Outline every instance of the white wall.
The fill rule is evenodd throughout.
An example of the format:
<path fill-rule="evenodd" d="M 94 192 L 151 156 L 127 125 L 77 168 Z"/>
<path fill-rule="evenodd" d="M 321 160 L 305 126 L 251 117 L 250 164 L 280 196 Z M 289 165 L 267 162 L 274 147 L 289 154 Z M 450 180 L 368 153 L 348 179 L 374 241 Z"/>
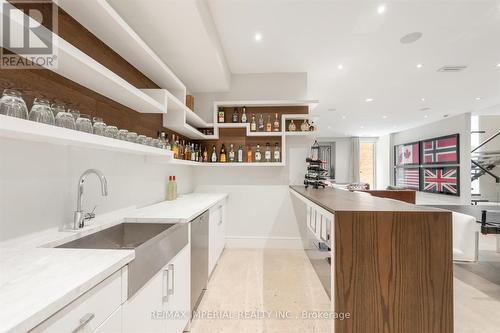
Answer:
<path fill-rule="evenodd" d="M 391 183 L 391 172 L 392 168 L 390 163 L 391 163 L 391 135 L 386 135 L 378 138 L 376 142 L 376 165 L 375 169 L 376 175 L 376 189 L 383 190 L 387 188 Z"/>
<path fill-rule="evenodd" d="M 169 175 L 176 175 L 180 193 L 190 192 L 194 189 L 192 168 L 145 162 L 143 157 L 90 149 L 84 149 L 25 141 L 0 138 L 0 241 L 53 227 L 59 227 L 72 222 L 73 212 L 76 208 L 77 182 L 82 172 L 90 168 L 97 168 L 105 174 L 108 181 L 109 193 L 108 197 L 101 197 L 97 178 L 91 174 L 85 186 L 84 208 L 89 211 L 97 204 L 96 214 L 102 213 L 135 205 L 139 206 L 151 204 L 163 200 L 165 196 L 166 183 Z"/>
<path fill-rule="evenodd" d="M 480 134 L 476 134 L 478 137 L 478 144 L 500 131 L 500 115 L 484 115 L 480 115 L 478 119 L 478 130 L 485 131 L 485 133 Z M 496 183 L 492 177 L 488 175 L 485 175 L 479 178 L 479 186 L 482 199 L 486 199 L 495 202 L 500 202 L 500 184 Z M 497 137 L 478 150 L 479 151 L 500 151 L 500 137 Z M 500 176 L 500 166 L 498 166 L 491 170 L 494 175 Z M 500 114 L 500 110 L 497 112 Z"/>
<path fill-rule="evenodd" d="M 440 195 L 421 192 L 417 192 L 417 204 L 462 204 L 466 205 L 470 204 L 471 196 L 470 190 L 471 186 L 470 177 L 471 123 L 469 113 L 448 118 L 408 130 L 396 133 L 391 135 L 392 145 L 396 145 L 451 134 L 460 133 L 460 196 Z M 390 153 L 391 163 L 391 167 L 393 164 L 393 158 L 392 153 Z M 393 173 L 391 173 L 391 182 L 393 179 Z M 393 152 L 392 146 L 390 152 Z"/>

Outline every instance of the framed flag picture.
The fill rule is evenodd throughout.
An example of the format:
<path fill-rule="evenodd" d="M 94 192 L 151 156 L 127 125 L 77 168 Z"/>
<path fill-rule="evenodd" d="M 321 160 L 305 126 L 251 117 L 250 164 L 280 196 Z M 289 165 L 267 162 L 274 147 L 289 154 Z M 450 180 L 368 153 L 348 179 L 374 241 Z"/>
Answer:
<path fill-rule="evenodd" d="M 397 145 L 394 148 L 394 153 L 395 159 L 394 157 L 395 166 L 399 166 L 420 165 L 420 146 L 419 142 Z"/>
<path fill-rule="evenodd" d="M 451 135 L 422 141 L 422 164 L 426 165 L 441 164 L 459 164 L 459 134 L 455 134 Z"/>
<path fill-rule="evenodd" d="M 425 192 L 440 194 L 446 194 L 450 195 L 459 196 L 460 194 L 459 181 L 459 167 L 455 166 L 449 167 L 442 166 L 444 167 L 426 167 L 422 168 L 422 186 L 421 190 Z"/>
<path fill-rule="evenodd" d="M 400 167 L 395 169 L 395 185 L 402 188 L 414 190 L 418 191 L 420 186 L 420 168 L 416 167 L 417 168 L 404 168 Z"/>

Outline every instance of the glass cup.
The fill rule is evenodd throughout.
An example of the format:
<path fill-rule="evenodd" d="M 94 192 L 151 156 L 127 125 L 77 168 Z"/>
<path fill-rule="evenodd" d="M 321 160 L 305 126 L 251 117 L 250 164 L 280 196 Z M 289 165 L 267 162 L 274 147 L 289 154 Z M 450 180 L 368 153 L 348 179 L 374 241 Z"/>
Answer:
<path fill-rule="evenodd" d="M 29 114 L 29 120 L 37 122 L 51 125 L 55 125 L 55 119 L 52 110 L 50 106 L 50 102 L 48 100 L 39 98 L 34 98 L 34 102 Z"/>
<path fill-rule="evenodd" d="M 118 132 L 117 137 L 117 139 L 126 141 L 127 139 L 128 130 L 122 129 L 121 128 Z"/>
<path fill-rule="evenodd" d="M 144 145 L 147 137 L 144 135 L 138 135 L 136 142 L 136 143 Z"/>
<path fill-rule="evenodd" d="M 115 126 L 107 126 L 105 132 L 104 131 L 104 136 L 111 138 L 117 138 L 118 132 L 118 128 Z"/>
<path fill-rule="evenodd" d="M 84 114 L 80 114 L 76 121 L 76 129 L 79 131 L 88 133 L 92 134 L 93 132 L 93 128 L 91 118 L 89 115 Z"/>
<path fill-rule="evenodd" d="M 103 119 L 98 117 L 94 117 L 93 120 L 93 133 L 97 135 L 103 136 L 105 135 L 106 125 L 103 120 Z"/>
<path fill-rule="evenodd" d="M 0 114 L 23 119 L 28 119 L 28 112 L 27 107 L 22 97 L 21 93 L 15 90 L 9 89 L 5 89 L 2 96 L 0 100 Z"/>
<path fill-rule="evenodd" d="M 72 108 L 69 108 L 68 111 L 74 118 L 75 122 L 76 122 L 80 115 L 80 111 L 76 109 Z"/>
<path fill-rule="evenodd" d="M 146 139 L 145 139 L 143 144 L 149 146 L 151 146 L 151 143 L 153 139 L 150 137 L 146 137 Z"/>
<path fill-rule="evenodd" d="M 72 114 L 68 112 L 66 112 L 64 106 L 59 104 L 54 104 L 56 105 L 52 105 L 52 109 L 55 114 L 56 114 L 55 119 L 56 126 L 74 130 L 76 127 L 75 120 Z"/>
<path fill-rule="evenodd" d="M 137 139 L 137 133 L 133 132 L 128 132 L 126 137 L 126 141 L 132 142 L 135 143 Z"/>
<path fill-rule="evenodd" d="M 159 139 L 153 139 L 150 144 L 150 146 L 154 147 L 158 147 L 161 143 Z"/>

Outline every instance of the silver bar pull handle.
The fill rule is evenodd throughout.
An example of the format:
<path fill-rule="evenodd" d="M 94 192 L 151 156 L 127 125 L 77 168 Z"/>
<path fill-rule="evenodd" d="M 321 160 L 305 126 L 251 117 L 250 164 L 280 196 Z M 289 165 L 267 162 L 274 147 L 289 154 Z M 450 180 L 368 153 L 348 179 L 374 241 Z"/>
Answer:
<path fill-rule="evenodd" d="M 162 300 L 164 303 L 168 302 L 169 296 L 169 270 L 168 268 L 164 270 L 163 271 L 163 277 L 162 296 Z"/>
<path fill-rule="evenodd" d="M 87 313 L 80 319 L 80 323 L 78 327 L 71 332 L 73 333 L 77 333 L 93 319 L 95 318 L 95 314 L 93 313 Z"/>
<path fill-rule="evenodd" d="M 171 289 L 167 289 L 167 294 L 169 295 L 173 295 L 174 293 L 174 289 L 175 285 L 174 284 L 175 278 L 174 273 L 175 275 L 174 264 L 169 264 L 168 267 L 168 271 L 171 271 L 171 285 L 172 285 Z M 167 285 L 168 287 L 168 284 Z"/>

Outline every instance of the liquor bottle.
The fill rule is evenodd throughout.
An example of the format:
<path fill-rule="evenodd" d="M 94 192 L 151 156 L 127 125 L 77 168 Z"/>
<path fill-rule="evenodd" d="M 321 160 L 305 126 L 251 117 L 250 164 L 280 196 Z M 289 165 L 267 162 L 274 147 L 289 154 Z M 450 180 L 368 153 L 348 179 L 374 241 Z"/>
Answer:
<path fill-rule="evenodd" d="M 202 159 L 203 162 L 207 162 L 209 161 L 208 156 L 208 150 L 205 145 L 204 148 Z"/>
<path fill-rule="evenodd" d="M 199 146 L 198 161 L 198 162 L 202 163 L 200 162 L 204 162 L 203 150 L 202 150 L 201 146 Z"/>
<path fill-rule="evenodd" d="M 168 139 L 168 137 L 164 132 L 165 136 L 165 149 L 167 150 L 171 150 L 172 148 L 171 144 Z"/>
<path fill-rule="evenodd" d="M 309 131 L 309 125 L 307 119 L 304 119 L 303 124 L 302 122 L 300 129 L 301 127 L 301 131 Z"/>
<path fill-rule="evenodd" d="M 224 143 L 223 143 L 221 147 L 219 158 L 219 160 L 222 164 L 223 163 L 227 162 L 227 156 Z"/>
<path fill-rule="evenodd" d="M 265 151 L 264 156 L 265 162 L 271 162 L 271 153 L 270 144 L 268 143 L 266 143 Z"/>
<path fill-rule="evenodd" d="M 289 123 L 288 129 L 291 133 L 292 132 L 296 131 L 296 126 L 293 120 L 291 120 L 290 125 Z"/>
<path fill-rule="evenodd" d="M 244 106 L 243 105 L 243 109 L 241 117 L 241 123 L 247 123 L 246 107 Z"/>
<path fill-rule="evenodd" d="M 165 136 L 166 136 L 165 132 L 161 131 L 161 133 L 159 130 L 158 135 L 158 140 L 159 140 L 161 144 L 161 148 L 164 149 L 166 149 L 166 145 L 167 141 Z"/>
<path fill-rule="evenodd" d="M 216 146 L 214 145 L 213 144 L 211 157 L 210 161 L 214 163 L 218 161 L 216 150 Z"/>
<path fill-rule="evenodd" d="M 261 113 L 259 114 L 258 125 L 258 131 L 260 132 L 264 131 L 265 127 L 264 129 L 264 121 L 263 114 Z"/>
<path fill-rule="evenodd" d="M 189 160 L 193 161 L 197 161 L 198 160 L 197 156 L 198 154 L 197 145 L 196 147 L 193 143 L 191 146 L 191 159 Z"/>
<path fill-rule="evenodd" d="M 230 144 L 230 149 L 228 154 L 229 162 L 235 162 L 235 156 L 234 145 L 232 144 Z"/>
<path fill-rule="evenodd" d="M 255 116 L 255 113 L 254 115 L 253 113 L 251 122 L 250 127 L 250 131 L 252 132 L 256 132 L 257 128 Z"/>
<path fill-rule="evenodd" d="M 251 147 L 250 145 L 247 151 L 247 162 L 249 163 L 253 162 L 253 153 Z"/>
<path fill-rule="evenodd" d="M 273 125 L 273 131 L 275 132 L 279 132 L 280 130 L 280 125 L 279 120 L 278 113 L 275 114 L 275 119 Z"/>
<path fill-rule="evenodd" d="M 238 123 L 239 121 L 239 117 L 237 108 L 235 106 L 232 117 L 232 122 L 234 123 Z"/>
<path fill-rule="evenodd" d="M 279 143 L 275 143 L 274 152 L 274 161 L 276 162 L 280 162 L 281 158 Z"/>
<path fill-rule="evenodd" d="M 186 145 L 184 151 L 184 160 L 190 160 L 191 158 L 191 148 L 189 143 L 187 144 Z"/>
<path fill-rule="evenodd" d="M 180 159 L 184 159 L 185 157 L 185 140 L 182 140 L 179 147 L 179 157 Z"/>
<path fill-rule="evenodd" d="M 266 125 L 266 132 L 271 132 L 272 130 L 271 115 L 268 114 Z"/>
<path fill-rule="evenodd" d="M 172 135 L 172 139 L 173 143 L 172 149 L 173 155 L 175 159 L 178 159 L 179 149 L 178 142 L 176 140 L 175 135 Z"/>
<path fill-rule="evenodd" d="M 254 156 L 255 156 L 254 158 L 255 162 L 260 162 L 262 158 L 262 156 L 260 150 L 260 146 L 258 143 L 256 149 Z"/>
<path fill-rule="evenodd" d="M 315 127 L 314 122 L 310 121 L 312 122 L 310 122 L 309 131 L 311 131 L 311 132 L 315 130 Z"/>
<path fill-rule="evenodd" d="M 242 163 L 243 161 L 243 149 L 242 145 L 240 145 L 237 152 L 237 162 Z"/>
<path fill-rule="evenodd" d="M 225 123 L 225 112 L 223 107 L 219 107 L 218 110 L 218 123 Z"/>

